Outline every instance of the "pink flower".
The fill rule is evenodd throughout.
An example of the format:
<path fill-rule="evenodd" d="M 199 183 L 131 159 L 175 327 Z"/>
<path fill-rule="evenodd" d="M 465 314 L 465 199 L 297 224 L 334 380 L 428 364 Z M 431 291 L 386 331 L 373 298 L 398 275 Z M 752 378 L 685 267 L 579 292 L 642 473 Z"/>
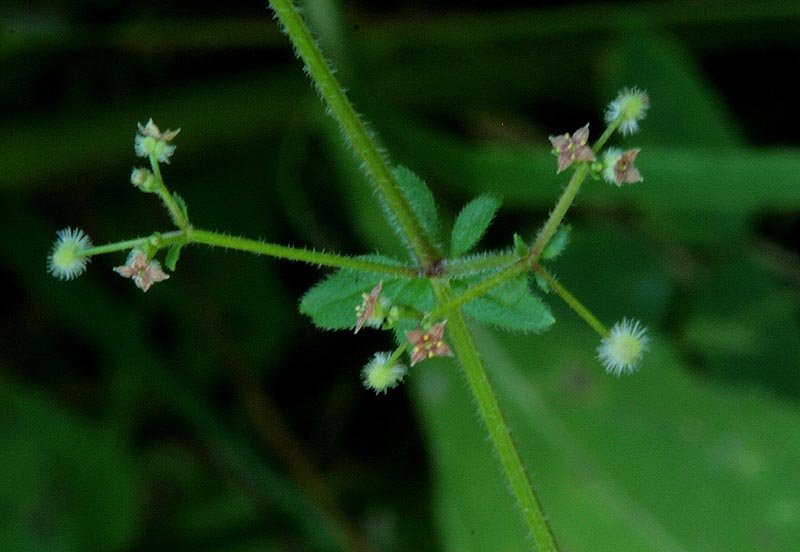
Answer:
<path fill-rule="evenodd" d="M 589 123 L 578 130 L 572 136 L 568 133 L 557 136 L 550 136 L 549 139 L 554 148 L 556 154 L 558 154 L 558 173 L 566 169 L 575 161 L 595 161 L 595 156 L 591 149 L 587 144 L 589 135 Z"/>
<path fill-rule="evenodd" d="M 174 130 L 169 130 L 162 132 L 157 125 L 153 121 L 151 117 L 144 126 L 140 123 L 137 123 L 139 133 L 144 137 L 150 137 L 167 142 L 171 141 L 177 136 L 181 129 Z"/>
<path fill-rule="evenodd" d="M 163 271 L 159 262 L 155 260 L 148 260 L 143 251 L 139 249 L 133 249 L 129 255 L 125 265 L 114 268 L 114 271 L 124 277 L 133 279 L 136 286 L 146 293 L 153 283 L 163 281 L 170 277 Z"/>
<path fill-rule="evenodd" d="M 615 181 L 619 187 L 624 183 L 635 183 L 643 181 L 643 178 L 634 164 L 636 158 L 641 148 L 635 148 L 622 153 L 620 159 L 615 163 L 614 167 Z"/>
<path fill-rule="evenodd" d="M 355 334 L 365 325 L 373 327 L 379 327 L 385 317 L 384 309 L 380 309 L 380 313 L 374 312 L 378 303 L 380 293 L 382 289 L 382 280 L 371 290 L 370 294 L 362 293 L 362 305 L 356 306 L 357 322 Z"/>
<path fill-rule="evenodd" d="M 446 322 L 441 322 L 431 327 L 427 332 L 423 331 L 420 327 L 410 331 L 406 331 L 406 337 L 408 342 L 413 346 L 411 354 L 411 366 L 423 360 L 437 356 L 453 356 L 451 349 L 443 340 L 444 331 Z"/>

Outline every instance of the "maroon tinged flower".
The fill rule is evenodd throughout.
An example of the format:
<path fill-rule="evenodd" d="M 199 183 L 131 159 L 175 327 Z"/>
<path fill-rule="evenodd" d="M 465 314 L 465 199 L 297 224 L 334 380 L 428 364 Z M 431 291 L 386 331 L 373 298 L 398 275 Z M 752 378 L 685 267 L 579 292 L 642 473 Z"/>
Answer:
<path fill-rule="evenodd" d="M 158 282 L 168 279 L 169 277 L 162 269 L 160 263 L 155 260 L 148 260 L 143 251 L 139 249 L 133 249 L 129 255 L 125 265 L 114 268 L 114 271 L 124 277 L 133 279 L 136 286 L 144 292 L 148 291 L 152 284 Z"/>
<path fill-rule="evenodd" d="M 620 186 L 624 183 L 636 183 L 640 182 L 644 179 L 634 164 L 636 158 L 641 148 L 635 148 L 621 153 L 620 159 L 614 164 L 614 172 L 616 185 Z"/>
<path fill-rule="evenodd" d="M 587 144 L 589 135 L 589 123 L 583 127 L 579 129 L 572 135 L 568 133 L 557 136 L 550 136 L 549 139 L 558 157 L 558 173 L 563 171 L 576 161 L 595 161 L 595 156 L 591 149 Z"/>
<path fill-rule="evenodd" d="M 357 322 L 355 333 L 359 332 L 365 324 L 368 326 L 379 327 L 385 316 L 376 317 L 375 308 L 378 303 L 380 293 L 382 289 L 382 280 L 371 290 L 370 294 L 362 294 L 363 301 L 361 305 L 356 306 Z"/>
<path fill-rule="evenodd" d="M 443 340 L 444 331 L 446 322 L 441 322 L 432 326 L 427 332 L 423 331 L 421 327 L 410 331 L 406 331 L 406 337 L 408 342 L 412 345 L 411 358 L 411 366 L 423 360 L 437 356 L 453 356 L 451 349 Z"/>

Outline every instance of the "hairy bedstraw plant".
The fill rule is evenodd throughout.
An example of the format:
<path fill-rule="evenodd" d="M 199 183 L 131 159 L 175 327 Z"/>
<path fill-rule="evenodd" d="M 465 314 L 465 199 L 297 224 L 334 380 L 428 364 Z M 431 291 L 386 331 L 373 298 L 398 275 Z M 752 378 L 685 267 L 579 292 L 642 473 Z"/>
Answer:
<path fill-rule="evenodd" d="M 337 269 L 304 294 L 299 307 L 320 328 L 336 330 L 373 328 L 393 332 L 395 349 L 376 353 L 360 371 L 364 387 L 383 394 L 414 374 L 412 368 L 435 356 L 454 357 L 464 372 L 483 421 L 519 509 L 538 550 L 557 550 L 556 542 L 522 462 L 466 322 L 465 314 L 478 322 L 517 332 L 540 332 L 554 324 L 554 317 L 534 289 L 558 295 L 601 336 L 596 356 L 610 375 L 618 376 L 636 371 L 649 344 L 643 324 L 627 318 L 608 329 L 548 271 L 547 262 L 559 255 L 569 243 L 570 227 L 562 221 L 587 176 L 619 186 L 638 183 L 643 178 L 634 164 L 640 149 L 603 148 L 614 133 L 635 134 L 649 107 L 648 95 L 637 89 L 623 89 L 605 111 L 606 130 L 591 144 L 589 125 L 550 138 L 557 173 L 572 171 L 565 190 L 538 233 L 529 241 L 515 234 L 504 252 L 471 253 L 489 227 L 502 202 L 493 195 L 481 195 L 471 201 L 459 212 L 444 248 L 434 197 L 424 181 L 406 167 L 392 166 L 348 100 L 291 0 L 273 0 L 272 6 L 309 75 L 375 189 L 391 225 L 409 249 L 409 260 L 398 260 L 380 255 L 346 256 L 263 242 L 202 229 L 191 221 L 186 202 L 166 186 L 160 167 L 172 159 L 179 130 L 162 130 L 151 120 L 139 125 L 135 141 L 135 154 L 148 160 L 148 167 L 133 168 L 130 180 L 141 192 L 157 195 L 173 221 L 176 229 L 95 247 L 83 230 L 69 228 L 59 231 L 46 265 L 57 279 L 71 280 L 83 272 L 92 256 L 126 252 L 126 261 L 114 270 L 145 292 L 174 273 L 183 248 L 194 243 L 215 246 Z"/>

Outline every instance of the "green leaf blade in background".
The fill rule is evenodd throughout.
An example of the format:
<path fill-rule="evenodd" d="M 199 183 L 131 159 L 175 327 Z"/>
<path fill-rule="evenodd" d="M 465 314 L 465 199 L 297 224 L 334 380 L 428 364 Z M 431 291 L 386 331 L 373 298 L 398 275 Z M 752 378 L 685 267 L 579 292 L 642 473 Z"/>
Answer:
<path fill-rule="evenodd" d="M 497 196 L 487 195 L 481 195 L 468 203 L 460 212 L 454 224 L 451 236 L 451 257 L 459 257 L 471 250 L 480 240 L 487 231 L 501 204 L 501 200 Z"/>
<path fill-rule="evenodd" d="M 141 497 L 137 486 L 135 466 L 129 451 L 114 431 L 95 427 L 52 399 L 10 383 L 3 378 L 0 382 L 0 419 L 4 428 L 0 436 L 4 467 L 0 476 L 0 487 L 3 491 L 2 516 L 0 520 L 0 548 L 20 552 L 46 550 L 92 550 L 125 549 L 133 544 L 142 521 L 139 512 Z"/>
<path fill-rule="evenodd" d="M 556 534 L 565 549 L 596 552 L 720 550 L 733 551 L 768 550 L 788 552 L 800 546 L 800 477 L 793 468 L 800 460 L 800 445 L 791 437 L 800 425 L 800 415 L 786 404 L 763 392 L 716 385 L 690 378 L 671 347 L 656 341 L 639 374 L 619 380 L 606 375 L 593 355 L 597 340 L 582 324 L 568 322 L 543 337 L 510 337 L 476 329 L 477 342 L 488 366 L 515 435 Z M 502 550 L 528 550 L 519 518 L 508 505 L 503 486 L 481 432 L 464 412 L 468 400 L 458 374 L 443 366 L 421 373 L 413 382 L 431 441 L 438 496 L 444 510 L 439 517 L 448 550 L 483 552 L 494 540 Z M 746 405 L 757 416 L 742 415 L 742 405 Z M 461 467 L 464 457 L 470 457 L 469 467 Z M 570 343 L 570 353 L 564 354 L 564 343 Z"/>

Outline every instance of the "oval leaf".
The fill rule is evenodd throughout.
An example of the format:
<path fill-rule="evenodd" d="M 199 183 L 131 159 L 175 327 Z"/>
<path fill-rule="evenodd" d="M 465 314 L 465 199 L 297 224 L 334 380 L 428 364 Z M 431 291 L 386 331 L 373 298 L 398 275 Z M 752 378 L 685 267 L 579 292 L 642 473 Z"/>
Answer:
<path fill-rule="evenodd" d="M 497 196 L 489 195 L 483 195 L 474 199 L 463 208 L 456 219 L 451 236 L 451 256 L 455 257 L 463 255 L 476 245 L 486 232 L 502 202 Z"/>

